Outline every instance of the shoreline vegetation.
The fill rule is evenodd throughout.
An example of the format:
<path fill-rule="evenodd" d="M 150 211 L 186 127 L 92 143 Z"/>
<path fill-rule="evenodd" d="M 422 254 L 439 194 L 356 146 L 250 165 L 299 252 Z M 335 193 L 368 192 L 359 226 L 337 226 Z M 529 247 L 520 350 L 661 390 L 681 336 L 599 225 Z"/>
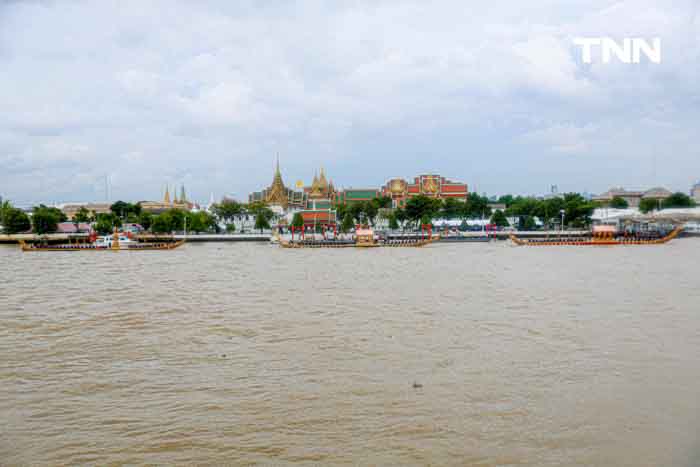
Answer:
<path fill-rule="evenodd" d="M 357 224 L 375 226 L 380 222 L 392 230 L 413 231 L 436 220 L 461 220 L 460 230 L 467 230 L 467 220 L 486 219 L 497 228 L 516 227 L 519 231 L 550 230 L 557 228 L 585 229 L 590 227 L 592 214 L 596 208 L 628 208 L 627 202 L 621 198 L 614 198 L 606 204 L 588 200 L 578 193 L 571 193 L 545 199 L 507 195 L 500 197 L 493 203 L 506 208 L 493 210 L 489 198 L 472 192 L 465 200 L 448 199 L 444 200 L 420 195 L 409 199 L 403 208 L 391 208 L 391 198 L 380 197 L 367 201 L 335 205 L 335 209 L 339 231 L 347 233 Z M 82 207 L 70 220 L 60 209 L 43 205 L 35 206 L 29 214 L 5 201 L 0 206 L 0 219 L 1 233 L 9 235 L 28 233 L 38 235 L 55 234 L 60 223 L 72 222 L 78 232 L 80 225 L 86 225 L 99 234 L 107 234 L 128 224 L 137 225 L 148 234 L 171 234 L 175 232 L 186 232 L 194 234 L 259 233 L 273 229 L 285 216 L 276 215 L 264 202 L 244 203 L 225 199 L 206 210 L 186 211 L 172 208 L 156 215 L 143 210 L 140 204 L 118 201 L 110 205 L 110 213 L 94 213 Z M 674 208 L 696 207 L 696 203 L 689 196 L 679 192 L 663 200 L 643 200 L 639 208 L 642 213 Z M 301 228 L 304 220 L 297 212 L 292 218 L 290 226 Z"/>

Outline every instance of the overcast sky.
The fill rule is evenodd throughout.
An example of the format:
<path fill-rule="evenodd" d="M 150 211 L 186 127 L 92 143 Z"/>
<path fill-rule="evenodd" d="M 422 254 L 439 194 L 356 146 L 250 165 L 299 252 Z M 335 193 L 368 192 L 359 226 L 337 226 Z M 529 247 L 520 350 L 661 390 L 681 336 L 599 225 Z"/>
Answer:
<path fill-rule="evenodd" d="M 603 191 L 614 184 L 636 189 L 660 185 L 685 192 L 700 176 L 700 24 L 697 0 L 625 0 L 351 1 L 175 1 L 119 0 L 11 1 L 0 2 L 0 195 L 20 203 L 104 200 L 106 174 L 111 177 L 112 199 L 160 199 L 165 184 L 185 184 L 193 199 L 204 201 L 230 193 L 244 200 L 249 192 L 269 185 L 277 152 L 288 186 L 300 179 L 308 183 L 321 165 L 338 187 L 379 186 L 391 177 L 435 173 L 468 183 L 473 191 L 492 193 L 543 194 L 554 184 L 562 191 Z M 662 38 L 662 63 L 603 64 L 595 53 L 593 65 L 581 63 L 581 50 L 572 41 L 579 36 Z"/>

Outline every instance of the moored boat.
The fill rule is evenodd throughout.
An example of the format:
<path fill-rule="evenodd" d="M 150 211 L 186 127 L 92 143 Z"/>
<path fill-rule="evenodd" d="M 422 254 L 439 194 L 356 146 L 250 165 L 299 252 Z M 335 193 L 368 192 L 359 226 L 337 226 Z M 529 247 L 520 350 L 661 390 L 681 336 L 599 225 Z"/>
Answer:
<path fill-rule="evenodd" d="M 132 240 L 127 234 L 116 232 L 114 234 L 95 238 L 93 242 L 80 242 L 54 245 L 46 244 L 28 244 L 24 241 L 19 242 L 21 248 L 24 252 L 47 251 L 138 251 L 171 250 L 177 248 L 185 243 L 185 239 L 171 242 L 140 242 Z"/>
<path fill-rule="evenodd" d="M 657 245 L 667 243 L 678 236 L 682 231 L 684 227 L 677 227 L 665 234 L 657 232 L 640 234 L 636 233 L 619 232 L 614 227 L 608 226 L 596 226 L 589 236 L 574 238 L 522 239 L 511 233 L 510 238 L 513 243 L 520 246 L 611 246 L 642 245 Z"/>
<path fill-rule="evenodd" d="M 280 240 L 280 245 L 284 248 L 367 248 L 390 247 L 422 247 L 438 240 L 439 236 L 430 235 L 426 237 L 421 237 L 401 239 L 378 239 L 375 235 L 373 230 L 368 228 L 356 229 L 354 239 L 343 239 L 307 240 L 303 239 L 295 240 Z"/>

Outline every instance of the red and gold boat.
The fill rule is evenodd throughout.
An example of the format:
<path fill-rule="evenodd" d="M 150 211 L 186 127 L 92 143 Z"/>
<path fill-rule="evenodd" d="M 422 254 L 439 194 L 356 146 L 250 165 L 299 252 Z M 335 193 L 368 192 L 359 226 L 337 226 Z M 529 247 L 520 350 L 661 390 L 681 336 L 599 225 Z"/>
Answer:
<path fill-rule="evenodd" d="M 19 242 L 21 249 L 25 252 L 48 251 L 140 251 L 171 250 L 180 247 L 186 242 L 183 240 L 168 242 L 140 242 L 132 240 L 130 235 L 115 231 L 114 234 L 96 238 L 92 237 L 88 241 L 63 244 L 29 244 L 24 241 Z"/>
<path fill-rule="evenodd" d="M 616 228 L 609 226 L 595 226 L 590 237 L 566 238 L 524 239 L 519 238 L 513 234 L 509 235 L 514 244 L 522 246 L 596 246 L 639 245 L 657 245 L 667 243 L 678 236 L 682 231 L 684 227 L 677 227 L 667 234 L 660 236 L 619 233 Z"/>

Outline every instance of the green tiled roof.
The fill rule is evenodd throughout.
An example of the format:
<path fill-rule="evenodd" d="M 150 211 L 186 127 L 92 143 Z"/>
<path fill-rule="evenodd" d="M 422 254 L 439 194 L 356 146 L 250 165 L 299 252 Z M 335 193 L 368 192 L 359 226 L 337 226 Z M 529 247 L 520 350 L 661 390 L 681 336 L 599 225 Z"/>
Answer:
<path fill-rule="evenodd" d="M 378 192 L 377 190 L 345 190 L 344 194 L 346 199 L 350 200 L 355 199 L 371 199 L 377 196 Z"/>

